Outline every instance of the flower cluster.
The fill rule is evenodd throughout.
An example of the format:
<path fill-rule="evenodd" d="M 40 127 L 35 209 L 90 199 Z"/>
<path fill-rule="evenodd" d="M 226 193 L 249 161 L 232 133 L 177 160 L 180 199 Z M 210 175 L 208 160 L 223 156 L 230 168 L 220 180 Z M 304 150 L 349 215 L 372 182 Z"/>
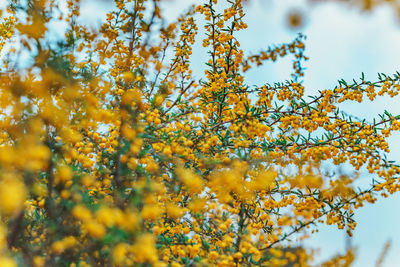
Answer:
<path fill-rule="evenodd" d="M 385 112 L 372 122 L 355 118 L 340 111 L 340 103 L 375 99 L 381 96 L 396 97 L 400 89 L 400 73 L 390 76 L 381 74 L 374 83 L 363 78 L 350 84 L 341 79 L 335 88 L 323 90 L 311 99 L 304 97 L 304 85 L 305 37 L 300 35 L 290 43 L 271 46 L 253 55 L 241 49 L 237 32 L 247 29 L 242 0 L 204 0 L 169 24 L 163 18 L 161 0 L 115 0 L 115 6 L 98 30 L 79 24 L 80 1 L 13 0 L 1 14 L 0 29 L 0 171 L 0 266 L 224 266 L 247 265 L 274 266 L 309 266 L 313 261 L 313 251 L 292 241 L 305 239 L 322 224 L 335 225 L 351 234 L 356 226 L 353 216 L 356 209 L 367 203 L 375 203 L 377 193 L 386 197 L 400 190 L 400 166 L 385 157 L 389 151 L 388 138 L 400 128 L 400 117 Z M 252 87 L 244 72 L 285 56 L 293 57 L 292 75 L 286 81 Z M 192 71 L 192 53 L 197 39 L 208 52 L 209 57 L 199 78 Z M 353 185 L 363 167 L 375 178 L 370 188 L 358 189 Z M 323 266 L 348 266 L 354 258 L 353 250 L 328 260 Z M 54 41 L 51 23 L 65 25 L 62 39 Z M 341 163 L 351 166 L 356 170 L 351 176 L 339 173 Z M 325 162 L 332 163 L 328 174 L 322 166 Z M 198 33 L 200 27 L 205 29 L 204 37 Z M 67 3 L 67 12 L 61 7 Z"/>

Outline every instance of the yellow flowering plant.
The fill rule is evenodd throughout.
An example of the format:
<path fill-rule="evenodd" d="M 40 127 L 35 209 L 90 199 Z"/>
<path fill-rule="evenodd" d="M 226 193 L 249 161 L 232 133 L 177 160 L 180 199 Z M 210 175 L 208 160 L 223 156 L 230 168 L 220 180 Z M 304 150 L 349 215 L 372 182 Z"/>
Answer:
<path fill-rule="evenodd" d="M 339 103 L 377 99 L 381 95 L 397 96 L 400 88 L 400 74 L 389 75 L 381 74 L 375 82 L 363 78 L 349 82 L 341 80 L 335 88 L 323 90 L 310 99 L 304 96 L 305 37 L 301 34 L 291 42 L 270 47 L 256 54 L 241 50 L 237 32 L 247 29 L 241 0 L 200 1 L 172 23 L 165 22 L 159 0 L 114 0 L 115 6 L 98 30 L 79 23 L 80 0 L 11 0 L 1 14 L 0 29 L 1 68 L 0 83 L 0 266 L 252 266 L 308 266 L 313 264 L 313 251 L 297 245 L 294 241 L 305 239 L 322 224 L 334 225 L 351 235 L 355 227 L 354 211 L 366 203 L 375 203 L 378 193 L 387 196 L 398 191 L 400 166 L 384 156 L 389 152 L 387 138 L 400 128 L 400 117 L 385 112 L 371 123 L 340 112 Z M 286 56 L 294 58 L 290 80 L 259 86 L 251 86 L 244 73 L 250 69 Z M 349 164 L 356 170 L 366 168 L 374 179 L 370 188 L 358 189 L 353 185 L 359 175 L 345 176 L 337 172 L 340 164 Z M 208 52 L 202 77 L 194 77 L 191 56 L 195 41 L 199 41 Z M 354 258 L 353 250 L 326 261 L 323 266 L 349 266 Z M 64 24 L 62 37 L 52 41 L 52 23 Z M 321 163 L 332 162 L 331 175 L 324 173 Z M 199 34 L 199 27 L 205 28 L 205 35 Z"/>

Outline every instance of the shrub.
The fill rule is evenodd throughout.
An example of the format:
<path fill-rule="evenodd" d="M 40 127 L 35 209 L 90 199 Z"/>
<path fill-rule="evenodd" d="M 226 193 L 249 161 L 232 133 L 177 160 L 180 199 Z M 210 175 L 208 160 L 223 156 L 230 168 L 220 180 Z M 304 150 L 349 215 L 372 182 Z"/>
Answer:
<path fill-rule="evenodd" d="M 292 240 L 305 238 L 321 224 L 336 225 L 351 235 L 356 224 L 353 212 L 367 202 L 374 203 L 379 192 L 385 196 L 398 192 L 399 165 L 386 159 L 385 153 L 389 151 L 387 140 L 391 133 L 400 129 L 399 117 L 385 112 L 372 122 L 357 119 L 340 111 L 339 104 L 343 102 L 360 102 L 383 95 L 396 96 L 400 88 L 398 73 L 391 75 L 380 74 L 375 82 L 363 78 L 349 82 L 341 80 L 335 88 L 321 91 L 311 99 L 304 96 L 303 82 L 305 54 L 305 37 L 301 34 L 291 42 L 273 46 L 254 54 L 241 50 L 236 33 L 247 28 L 241 1 L 203 1 L 169 24 L 164 20 L 159 0 L 115 0 L 116 6 L 98 30 L 79 24 L 79 1 L 13 0 L 2 15 L 0 28 L 2 71 L 0 78 L 1 143 L 0 152 L 0 232 L 1 266 L 192 266 L 215 265 L 307 266 L 312 263 L 312 251 L 298 246 Z M 251 86 L 244 73 L 250 69 L 286 56 L 294 58 L 290 80 L 261 86 Z M 358 189 L 353 185 L 358 175 L 342 175 L 337 169 L 342 164 L 351 164 L 356 171 L 365 168 L 375 177 L 370 188 Z M 209 53 L 202 77 L 194 77 L 191 66 L 204 62 L 190 62 L 195 40 L 199 40 Z M 345 255 L 338 256 L 325 263 L 326 266 L 348 266 L 354 258 L 350 249 Z M 57 23 L 63 27 L 63 37 L 58 37 L 54 27 Z M 324 171 L 320 163 L 330 163 L 329 172 Z M 205 35 L 198 34 L 199 25 L 205 29 Z"/>

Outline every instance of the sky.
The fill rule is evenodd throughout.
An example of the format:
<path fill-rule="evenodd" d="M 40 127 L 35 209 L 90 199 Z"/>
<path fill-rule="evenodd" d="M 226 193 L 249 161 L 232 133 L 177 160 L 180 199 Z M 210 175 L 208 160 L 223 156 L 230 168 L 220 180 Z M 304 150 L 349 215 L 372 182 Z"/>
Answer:
<path fill-rule="evenodd" d="M 333 3 L 327 3 L 316 5 L 311 8 L 301 0 L 253 0 L 246 7 L 248 29 L 240 34 L 241 46 L 247 53 L 256 52 L 270 45 L 291 41 L 297 36 L 297 32 L 286 27 L 285 20 L 287 12 L 293 9 L 303 10 L 306 15 L 305 25 L 300 30 L 307 36 L 306 45 L 306 55 L 311 58 L 305 65 L 306 69 L 304 81 L 307 95 L 313 95 L 319 90 L 334 88 L 339 79 L 351 80 L 361 77 L 361 72 L 365 73 L 367 79 L 376 80 L 378 72 L 391 74 L 400 69 L 400 24 L 391 9 L 384 5 L 370 13 L 361 13 L 358 9 Z M 386 241 L 391 240 L 391 246 L 382 266 L 387 267 L 399 266 L 400 258 L 400 193 L 387 199 L 380 199 L 373 205 L 369 205 L 357 210 L 355 218 L 358 224 L 351 242 L 357 249 L 357 257 L 353 267 L 365 267 L 374 266 Z M 345 247 L 345 232 L 337 230 L 335 226 L 321 226 L 318 233 L 302 244 L 321 249 L 316 258 L 319 262 L 339 252 L 343 252 Z M 379 98 L 375 101 L 341 106 L 346 112 L 371 121 L 386 109 L 393 114 L 400 114 L 399 96 L 395 99 Z M 249 72 L 246 77 L 253 85 L 290 79 L 290 67 L 292 60 L 288 58 L 273 64 L 267 64 L 256 71 Z M 105 16 L 106 8 L 96 0 L 84 0 L 81 13 L 84 21 L 98 27 Z M 163 9 L 169 18 L 177 17 L 193 0 L 169 0 Z M 392 160 L 400 159 L 400 133 L 390 138 L 390 147 L 392 151 L 389 155 Z M 195 50 L 193 61 L 204 60 L 204 52 L 199 45 Z M 364 173 L 361 178 L 363 184 L 369 184 L 372 177 Z M 194 64 L 194 73 L 202 73 L 204 67 L 200 64 Z"/>

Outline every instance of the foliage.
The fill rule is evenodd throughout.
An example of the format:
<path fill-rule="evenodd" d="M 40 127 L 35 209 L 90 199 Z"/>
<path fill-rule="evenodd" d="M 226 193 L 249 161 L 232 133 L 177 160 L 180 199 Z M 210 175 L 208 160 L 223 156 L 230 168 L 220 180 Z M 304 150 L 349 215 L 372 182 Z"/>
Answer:
<path fill-rule="evenodd" d="M 312 266 L 312 250 L 297 246 L 294 241 L 306 238 L 322 224 L 335 225 L 351 234 L 355 226 L 354 211 L 368 202 L 375 203 L 377 193 L 387 196 L 399 190 L 398 176 L 400 165 L 386 159 L 388 148 L 387 138 L 400 128 L 400 118 L 385 111 L 373 122 L 358 119 L 340 111 L 339 103 L 372 100 L 381 95 L 396 96 L 400 88 L 400 73 L 389 76 L 381 73 L 374 83 L 363 78 L 349 82 L 340 79 L 336 88 L 321 91 L 311 98 L 305 97 L 303 83 L 306 38 L 301 34 L 292 42 L 269 47 L 253 55 L 240 48 L 237 32 L 246 29 L 244 9 L 240 0 L 202 1 L 170 24 L 163 17 L 160 0 L 115 0 L 115 8 L 98 30 L 79 24 L 79 1 L 12 0 L 2 14 L 0 27 L 1 43 L 0 110 L 1 114 L 0 181 L 0 266 L 200 266 L 215 265 Z M 244 72 L 286 56 L 293 57 L 292 75 L 289 80 L 261 86 L 250 86 Z M 189 62 L 196 39 L 209 51 L 203 77 L 194 77 L 191 66 L 202 62 Z M 354 184 L 359 175 L 342 175 L 338 168 L 343 164 L 352 165 L 356 171 L 366 167 L 374 179 L 370 188 L 358 189 Z M 354 258 L 353 250 L 329 260 L 322 266 L 349 266 Z M 57 36 L 53 25 L 63 25 L 63 36 Z M 205 30 L 205 35 L 198 34 L 199 27 Z M 327 172 L 320 164 L 330 164 Z M 60 7 L 67 3 L 67 12 Z"/>

